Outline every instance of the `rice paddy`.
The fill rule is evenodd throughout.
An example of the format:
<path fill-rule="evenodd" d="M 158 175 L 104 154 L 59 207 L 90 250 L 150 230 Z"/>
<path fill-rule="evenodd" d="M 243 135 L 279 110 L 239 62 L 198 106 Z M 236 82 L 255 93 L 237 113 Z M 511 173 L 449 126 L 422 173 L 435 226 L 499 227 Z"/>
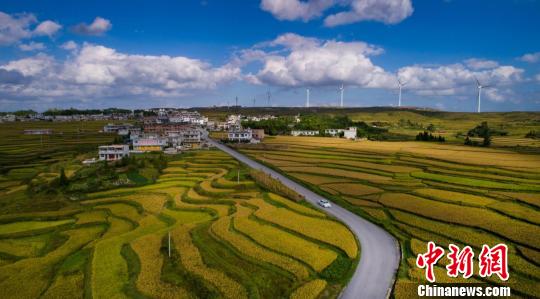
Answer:
<path fill-rule="evenodd" d="M 336 138 L 298 137 L 279 136 L 265 140 L 263 145 L 244 146 L 239 148 L 244 153 L 279 171 L 350 210 L 382 226 L 396 237 L 400 242 L 403 255 L 393 296 L 406 299 L 411 282 L 426 282 L 422 270 L 416 268 L 414 261 L 418 252 L 425 252 L 425 242 L 432 240 L 444 247 L 451 243 L 472 246 L 477 255 L 483 244 L 494 245 L 502 242 L 508 245 L 511 282 L 502 282 L 493 278 L 487 279 L 476 275 L 466 282 L 479 282 L 494 285 L 511 284 L 513 294 L 523 297 L 537 296 L 540 292 L 540 245 L 538 237 L 540 233 L 540 156 L 533 154 L 519 153 L 501 149 L 477 148 L 455 145 L 412 142 L 387 142 L 353 141 Z M 443 260 L 436 269 L 438 282 L 465 282 L 446 277 Z M 268 219 L 260 212 L 254 216 Z M 504 138 L 498 138 L 496 142 L 503 142 Z"/>
<path fill-rule="evenodd" d="M 59 209 L 28 211 L 0 216 L 0 297 L 5 298 L 160 298 L 308 298 L 335 298 L 352 273 L 359 255 L 359 249 L 353 234 L 342 224 L 330 218 L 324 213 L 310 206 L 267 191 L 252 180 L 245 168 L 228 156 L 218 151 L 197 151 L 173 157 L 156 183 L 137 187 L 123 187 L 87 194 L 82 200 L 71 201 Z M 336 265 L 337 260 L 341 261 L 338 277 L 327 277 L 325 270 Z M 25 190 L 15 190 L 12 194 L 22 194 Z M 8 189 L 18 184 L 5 184 Z M 2 193 L 0 199 L 10 196 Z M 23 282 L 32 280 L 31 286 Z"/>

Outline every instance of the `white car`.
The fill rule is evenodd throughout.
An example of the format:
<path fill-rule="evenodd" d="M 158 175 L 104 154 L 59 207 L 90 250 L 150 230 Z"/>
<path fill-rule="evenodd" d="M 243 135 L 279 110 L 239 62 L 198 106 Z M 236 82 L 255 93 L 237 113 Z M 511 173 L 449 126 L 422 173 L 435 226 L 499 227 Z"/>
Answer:
<path fill-rule="evenodd" d="M 330 208 L 331 206 L 330 202 L 328 200 L 322 199 L 323 200 L 319 200 L 318 204 L 323 207 L 326 208 Z"/>

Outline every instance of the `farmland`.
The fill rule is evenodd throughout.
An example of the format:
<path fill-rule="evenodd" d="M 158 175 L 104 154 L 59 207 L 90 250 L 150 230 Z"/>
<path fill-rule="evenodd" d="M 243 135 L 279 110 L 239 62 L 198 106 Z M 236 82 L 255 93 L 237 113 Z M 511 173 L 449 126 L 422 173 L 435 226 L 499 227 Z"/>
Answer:
<path fill-rule="evenodd" d="M 335 298 L 352 274 L 361 252 L 355 237 L 344 225 L 308 205 L 273 193 L 252 180 L 249 170 L 222 152 L 207 150 L 186 153 L 168 158 L 167 166 L 155 180 L 144 185 L 122 186 L 85 194 L 76 200 L 64 199 L 56 193 L 49 204 L 46 198 L 39 199 L 40 204 L 34 206 L 18 203 L 32 200 L 27 190 L 27 179 L 4 175 L 0 198 L 4 208 L 0 217 L 0 297 L 8 298 L 154 298 Z M 42 166 L 44 171 L 53 174 L 56 161 Z M 79 165 L 72 177 L 78 177 Z M 78 164 L 66 157 L 67 163 Z"/>
<path fill-rule="evenodd" d="M 509 248 L 510 279 L 506 283 L 494 278 L 483 278 L 477 275 L 465 282 L 482 282 L 493 285 L 511 285 L 513 294 L 525 297 L 536 296 L 540 291 L 540 266 L 538 262 L 540 226 L 538 222 L 540 199 L 540 157 L 535 154 L 519 153 L 507 150 L 469 147 L 459 145 L 412 142 L 388 142 L 352 141 L 336 138 L 278 136 L 268 138 L 260 145 L 237 145 L 241 152 L 285 174 L 289 177 L 361 216 L 385 228 L 399 240 L 403 255 L 393 295 L 397 298 L 406 298 L 414 284 L 425 280 L 423 270 L 415 267 L 416 254 L 425 252 L 427 241 L 434 241 L 443 248 L 452 243 L 461 246 L 470 245 L 478 255 L 483 244 L 493 245 L 504 242 Z M 441 259 L 435 270 L 439 282 L 464 282 L 464 279 L 453 279 L 446 276 L 446 259 Z"/>

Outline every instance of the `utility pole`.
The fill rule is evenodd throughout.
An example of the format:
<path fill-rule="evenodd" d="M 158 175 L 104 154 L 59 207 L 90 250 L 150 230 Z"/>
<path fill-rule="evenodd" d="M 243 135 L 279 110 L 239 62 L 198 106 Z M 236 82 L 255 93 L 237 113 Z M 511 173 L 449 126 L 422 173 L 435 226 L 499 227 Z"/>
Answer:
<path fill-rule="evenodd" d="M 171 239 L 170 230 L 168 233 L 168 255 L 170 259 L 171 256 Z"/>
<path fill-rule="evenodd" d="M 236 96 L 235 99 L 235 104 L 238 108 L 238 96 Z"/>

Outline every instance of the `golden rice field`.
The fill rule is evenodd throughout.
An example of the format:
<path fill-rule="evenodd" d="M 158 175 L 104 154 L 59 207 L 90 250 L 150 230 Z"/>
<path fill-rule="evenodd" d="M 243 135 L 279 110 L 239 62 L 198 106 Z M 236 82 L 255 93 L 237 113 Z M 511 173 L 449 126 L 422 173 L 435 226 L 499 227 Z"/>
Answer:
<path fill-rule="evenodd" d="M 352 274 L 360 253 L 355 237 L 345 226 L 309 205 L 293 201 L 262 188 L 250 178 L 249 171 L 224 153 L 217 151 L 198 151 L 175 156 L 154 184 L 137 187 L 124 187 L 88 194 L 83 200 L 71 202 L 67 208 L 5 215 L 0 216 L 0 298 L 290 298 L 336 298 Z M 25 191 L 16 189 L 13 194 Z"/>
<path fill-rule="evenodd" d="M 513 294 L 522 297 L 534 297 L 540 294 L 540 198 L 540 155 L 519 153 L 506 150 L 420 142 L 388 142 L 354 141 L 335 138 L 278 136 L 265 140 L 264 144 L 238 147 L 242 152 L 281 172 L 348 209 L 382 226 L 399 240 L 403 254 L 393 295 L 397 298 L 408 298 L 418 282 L 425 282 L 423 270 L 417 268 L 414 262 L 417 253 L 426 251 L 426 243 L 431 240 L 444 247 L 451 243 L 461 246 L 470 245 L 479 254 L 483 244 L 493 245 L 504 242 L 509 248 L 510 281 L 503 282 L 493 277 L 484 279 L 476 274 L 468 282 L 478 282 L 493 285 L 511 284 Z M 436 271 L 439 282 L 464 282 L 464 278 L 456 279 L 447 277 L 444 266 L 445 259 L 441 259 Z M 495 143 L 504 142 L 504 138 L 494 138 Z M 278 218 L 272 218 L 272 222 L 280 225 Z M 272 213 L 270 209 L 258 214 Z"/>

